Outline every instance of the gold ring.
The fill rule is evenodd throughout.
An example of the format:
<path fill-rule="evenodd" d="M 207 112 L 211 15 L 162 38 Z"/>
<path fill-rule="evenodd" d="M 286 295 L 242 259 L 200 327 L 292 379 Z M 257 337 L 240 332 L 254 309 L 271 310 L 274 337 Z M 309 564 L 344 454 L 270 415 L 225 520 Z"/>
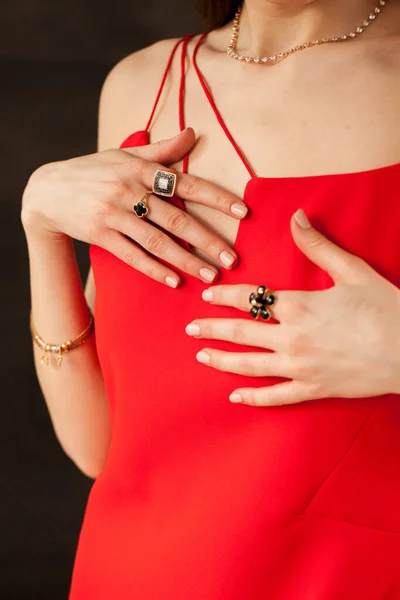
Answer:
<path fill-rule="evenodd" d="M 153 180 L 153 193 L 163 196 L 172 197 L 174 193 L 176 185 L 177 175 L 176 176 L 177 171 L 174 169 L 165 168 L 156 170 Z"/>
<path fill-rule="evenodd" d="M 147 205 L 147 199 L 152 193 L 152 191 L 147 191 L 144 195 L 140 201 L 133 205 L 133 210 L 136 216 L 140 218 L 147 216 L 149 209 Z"/>

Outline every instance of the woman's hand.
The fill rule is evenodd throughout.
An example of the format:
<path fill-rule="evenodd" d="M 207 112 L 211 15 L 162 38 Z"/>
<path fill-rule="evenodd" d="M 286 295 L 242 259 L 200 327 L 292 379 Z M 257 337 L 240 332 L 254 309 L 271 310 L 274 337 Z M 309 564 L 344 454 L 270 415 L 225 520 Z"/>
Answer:
<path fill-rule="evenodd" d="M 329 273 L 335 283 L 330 289 L 316 291 L 276 291 L 276 302 L 269 308 L 278 323 L 255 321 L 248 315 L 243 319 L 222 319 L 215 318 L 197 319 L 188 326 L 187 333 L 199 338 L 223 340 L 261 348 L 269 352 L 227 352 L 206 347 L 197 354 L 197 360 L 219 370 L 256 377 L 277 376 L 292 380 L 267 387 L 238 389 L 230 396 L 230 400 L 258 406 L 280 405 L 327 397 L 367 397 L 400 392 L 400 290 L 370 267 L 364 260 L 338 247 L 312 227 L 301 228 L 293 217 L 291 223 L 292 234 L 297 245 L 309 259 Z M 249 296 L 262 282 L 249 285 L 218 285 L 203 291 L 203 298 L 213 304 L 233 307 L 246 312 L 250 310 Z"/>
<path fill-rule="evenodd" d="M 141 199 L 147 190 L 151 190 L 155 171 L 180 160 L 194 146 L 195 136 L 193 128 L 188 128 L 173 138 L 152 144 L 122 150 L 112 149 L 90 155 L 44 165 L 32 174 L 24 193 L 21 216 L 25 231 L 33 235 L 69 236 L 76 239 L 103 247 L 131 266 L 159 282 L 175 287 L 180 283 L 178 274 L 148 254 L 161 258 L 185 272 L 207 282 L 214 281 L 218 271 L 214 266 L 184 249 L 169 236 L 169 232 L 185 240 L 228 268 L 233 265 L 237 257 L 235 251 L 225 242 L 190 215 L 155 195 L 148 197 L 149 216 L 140 220 L 132 210 L 133 205 Z M 237 218 L 245 216 L 247 208 L 240 198 L 218 186 L 207 181 L 187 174 L 178 173 L 175 193 L 183 199 L 190 200 L 214 208 Z"/>

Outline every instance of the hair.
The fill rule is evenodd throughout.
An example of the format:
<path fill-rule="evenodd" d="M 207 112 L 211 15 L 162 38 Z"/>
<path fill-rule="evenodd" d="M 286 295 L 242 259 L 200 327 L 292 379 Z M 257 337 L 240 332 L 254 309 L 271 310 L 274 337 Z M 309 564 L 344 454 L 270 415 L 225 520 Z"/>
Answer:
<path fill-rule="evenodd" d="M 216 29 L 230 22 L 234 17 L 237 10 L 242 3 L 242 0 L 197 0 L 198 8 L 205 19 L 208 30 Z"/>

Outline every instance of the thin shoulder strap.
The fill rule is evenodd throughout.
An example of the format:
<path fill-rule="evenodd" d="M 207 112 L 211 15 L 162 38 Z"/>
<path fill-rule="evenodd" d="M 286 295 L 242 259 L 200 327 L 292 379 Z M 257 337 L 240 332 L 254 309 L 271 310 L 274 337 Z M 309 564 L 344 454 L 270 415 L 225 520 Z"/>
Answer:
<path fill-rule="evenodd" d="M 151 113 L 146 126 L 145 130 L 148 131 L 150 127 L 157 107 L 168 75 L 172 62 L 179 45 L 185 42 L 187 36 L 179 39 L 175 44 L 170 54 L 169 59 L 165 68 L 164 72 L 159 88 L 157 95 L 155 99 Z"/>
<path fill-rule="evenodd" d="M 181 58 L 181 72 L 179 94 L 179 123 L 180 131 L 183 131 L 185 128 L 185 117 L 184 113 L 185 101 L 186 68 L 187 46 L 189 41 L 196 34 L 191 34 L 185 37 L 182 45 Z M 189 152 L 184 156 L 182 169 L 183 173 L 188 173 Z"/>
<path fill-rule="evenodd" d="M 243 152 L 236 143 L 224 121 L 216 105 L 210 90 L 205 80 L 205 79 L 198 66 L 196 57 L 200 46 L 206 36 L 207 36 L 208 32 L 204 32 L 199 39 L 195 46 L 192 59 L 194 67 L 199 79 L 201 85 L 218 121 L 229 140 L 252 178 L 255 177 L 255 173 L 252 167 L 246 158 Z"/>

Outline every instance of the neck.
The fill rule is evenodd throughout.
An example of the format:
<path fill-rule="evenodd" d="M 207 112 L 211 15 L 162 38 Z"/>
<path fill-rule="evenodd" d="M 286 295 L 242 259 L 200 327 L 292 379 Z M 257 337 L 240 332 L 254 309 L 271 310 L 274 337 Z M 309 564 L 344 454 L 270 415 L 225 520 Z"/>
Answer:
<path fill-rule="evenodd" d="M 240 21 L 240 30 L 237 48 L 238 53 L 256 56 L 272 55 L 278 53 L 298 44 L 322 37 L 338 37 L 348 33 L 362 24 L 363 20 L 368 19 L 369 14 L 379 2 L 379 0 L 245 0 Z"/>

